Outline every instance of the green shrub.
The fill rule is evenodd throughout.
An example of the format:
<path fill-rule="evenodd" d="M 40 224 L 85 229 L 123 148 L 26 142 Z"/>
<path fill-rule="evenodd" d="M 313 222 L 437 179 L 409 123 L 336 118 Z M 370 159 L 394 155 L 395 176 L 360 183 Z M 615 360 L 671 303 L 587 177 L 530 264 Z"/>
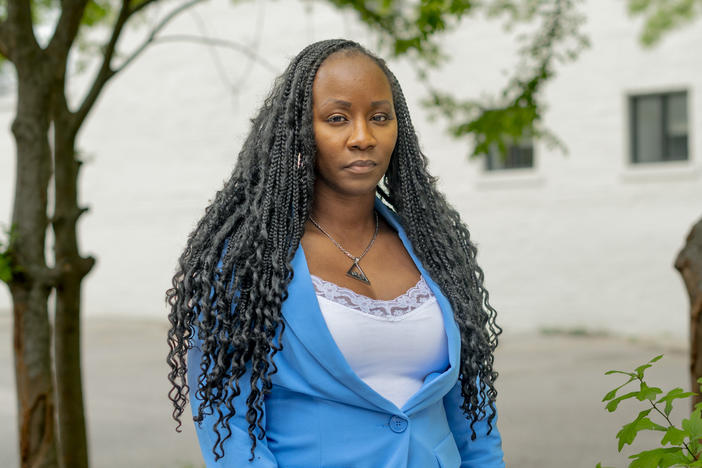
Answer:
<path fill-rule="evenodd" d="M 665 393 L 660 388 L 649 386 L 644 379 L 645 370 L 664 356 L 660 354 L 631 372 L 615 370 L 607 371 L 606 375 L 619 374 L 627 376 L 628 380 L 607 393 L 602 400 L 609 412 L 615 412 L 622 401 L 632 399 L 640 401 L 645 407 L 632 422 L 624 425 L 617 435 L 619 452 L 626 445 L 631 445 L 640 431 L 657 431 L 662 433 L 660 447 L 642 451 L 628 457 L 634 460 L 627 467 L 635 468 L 702 467 L 702 445 L 699 441 L 702 437 L 702 403 L 696 404 L 688 419 L 683 419 L 678 427 L 669 419 L 676 399 L 687 399 L 696 393 L 686 392 L 681 388 L 675 388 Z M 623 392 L 626 386 L 628 391 L 638 386 L 638 390 Z M 598 463 L 595 468 L 607 468 Z M 702 377 L 698 382 L 702 387 Z"/>

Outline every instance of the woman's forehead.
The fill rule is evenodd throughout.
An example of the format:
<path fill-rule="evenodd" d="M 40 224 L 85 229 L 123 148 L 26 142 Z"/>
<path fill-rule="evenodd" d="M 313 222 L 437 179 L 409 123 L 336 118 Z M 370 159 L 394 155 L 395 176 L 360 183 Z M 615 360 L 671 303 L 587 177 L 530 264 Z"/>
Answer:
<path fill-rule="evenodd" d="M 342 94 L 354 91 L 364 91 L 375 96 L 373 99 L 383 96 L 387 99 L 392 97 L 392 90 L 386 74 L 374 59 L 359 52 L 354 54 L 345 54 L 337 53 L 330 56 L 322 63 L 317 72 L 313 84 L 313 95 Z"/>

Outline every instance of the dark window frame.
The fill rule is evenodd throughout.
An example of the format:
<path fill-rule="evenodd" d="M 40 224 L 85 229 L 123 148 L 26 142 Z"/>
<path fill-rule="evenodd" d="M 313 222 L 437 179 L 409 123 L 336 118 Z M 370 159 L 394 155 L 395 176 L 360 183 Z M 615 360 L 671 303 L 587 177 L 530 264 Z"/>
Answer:
<path fill-rule="evenodd" d="M 689 97 L 687 90 L 677 90 L 675 91 L 661 92 L 629 95 L 629 120 L 630 162 L 633 164 L 646 164 L 662 162 L 679 161 L 690 161 L 690 154 Z M 661 158 L 654 161 L 640 161 L 637 141 L 638 133 L 638 127 L 637 102 L 643 99 L 659 98 L 661 106 L 661 117 L 659 123 L 659 128 L 662 134 L 660 152 Z M 685 135 L 686 141 L 685 158 L 672 158 L 668 151 L 669 142 L 672 137 L 668 130 L 668 109 L 670 97 L 683 96 L 686 104 L 686 117 L 687 130 Z"/>
<path fill-rule="evenodd" d="M 534 143 L 532 138 L 527 137 L 520 142 L 515 142 L 507 143 L 506 148 L 506 158 L 504 162 L 505 166 L 501 167 L 496 166 L 493 158 L 501 158 L 499 150 L 496 146 L 489 152 L 485 156 L 485 171 L 491 173 L 513 170 L 514 169 L 532 169 L 535 167 L 534 160 Z M 521 153 L 525 150 L 529 152 L 527 157 Z"/>

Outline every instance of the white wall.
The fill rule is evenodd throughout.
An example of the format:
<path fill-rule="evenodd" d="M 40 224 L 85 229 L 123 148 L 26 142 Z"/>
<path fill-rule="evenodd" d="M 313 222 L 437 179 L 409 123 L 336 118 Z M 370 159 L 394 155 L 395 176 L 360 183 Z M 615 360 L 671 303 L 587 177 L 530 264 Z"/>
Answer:
<path fill-rule="evenodd" d="M 673 33 L 655 50 L 645 51 L 636 42 L 641 22 L 626 17 L 623 4 L 602 0 L 590 0 L 586 6 L 591 47 L 574 63 L 558 66 L 558 76 L 546 88 L 546 124 L 569 147 L 569 156 L 537 145 L 535 169 L 498 174 L 484 174 L 481 162 L 467 159 L 468 143 L 450 139 L 441 122 L 429 123 L 419 101 L 425 93 L 406 62 L 390 62 L 405 89 L 421 142 L 444 191 L 461 212 L 477 244 L 493 305 L 499 310 L 501 325 L 509 332 L 547 328 L 605 330 L 616 333 L 686 337 L 688 298 L 672 263 L 691 225 L 702 216 L 702 164 L 697 153 L 702 146 L 697 114 L 702 110 L 702 64 L 695 55 L 702 36 L 702 22 Z M 248 62 L 243 55 L 219 48 L 223 73 L 231 83 L 246 75 L 237 93 L 232 93 L 213 62 L 211 49 L 197 44 L 156 44 L 107 88 L 81 134 L 80 149 L 91 155 L 81 175 L 82 198 L 92 209 L 80 222 L 82 252 L 97 255 L 98 264 L 85 283 L 85 314 L 160 317 L 167 313 L 163 300 L 176 260 L 192 227 L 229 174 L 249 123 L 278 73 Z M 195 10 L 213 37 L 225 37 L 246 44 L 259 40 L 259 54 L 280 71 L 307 42 L 344 35 L 372 47 L 376 44 L 350 14 L 341 14 L 322 5 L 289 1 L 243 3 L 234 7 L 225 0 L 216 0 Z M 689 162 L 648 167 L 628 166 L 626 99 L 627 93 L 687 88 L 689 98 L 691 158 Z M 487 23 L 479 18 L 468 21 L 443 41 L 453 62 L 434 74 L 436 83 L 469 97 L 499 90 L 516 61 L 514 42 L 495 22 Z M 0 140 L 0 222 L 9 223 L 13 188 L 14 148 L 9 130 L 13 105 L 11 96 L 0 97 Z M 186 13 L 166 33 L 200 33 L 196 17 Z M 10 308 L 8 288 L 0 288 L 0 310 Z M 146 29 L 133 31 L 122 44 L 135 44 Z M 77 83 L 72 94 L 76 100 L 85 89 Z"/>

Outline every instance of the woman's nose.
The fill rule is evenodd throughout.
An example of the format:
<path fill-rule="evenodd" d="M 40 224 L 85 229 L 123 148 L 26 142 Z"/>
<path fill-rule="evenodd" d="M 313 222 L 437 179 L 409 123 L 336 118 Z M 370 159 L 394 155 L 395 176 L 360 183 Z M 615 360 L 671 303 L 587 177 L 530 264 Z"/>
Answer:
<path fill-rule="evenodd" d="M 365 120 L 355 121 L 352 127 L 351 134 L 346 144 L 351 148 L 362 150 L 373 148 L 377 143 L 372 131 L 368 124 Z"/>

